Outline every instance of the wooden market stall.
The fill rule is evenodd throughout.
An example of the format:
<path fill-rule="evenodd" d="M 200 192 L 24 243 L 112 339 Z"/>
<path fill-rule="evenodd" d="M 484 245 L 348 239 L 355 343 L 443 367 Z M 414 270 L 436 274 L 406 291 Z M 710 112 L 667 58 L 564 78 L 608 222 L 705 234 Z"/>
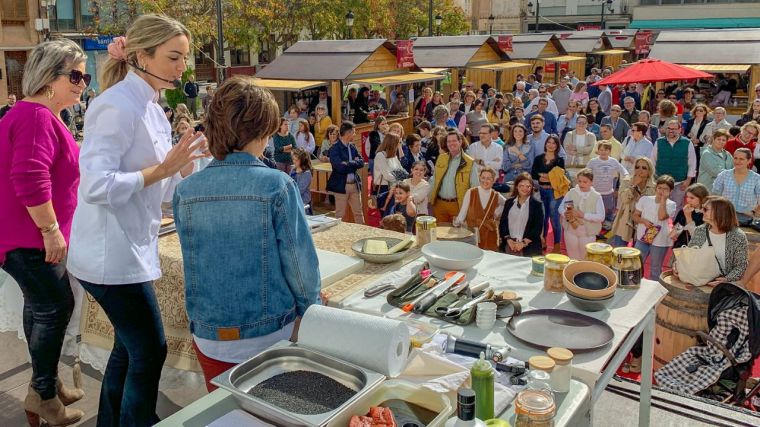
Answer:
<path fill-rule="evenodd" d="M 711 30 L 689 31 L 664 31 L 659 34 L 650 52 L 650 57 L 683 65 L 710 73 L 737 74 L 745 78 L 748 73 L 748 90 L 741 88 L 733 98 L 731 105 L 726 107 L 729 114 L 734 115 L 739 115 L 745 112 L 748 105 L 754 101 L 756 95 L 753 89 L 756 84 L 760 83 L 760 28 L 749 30 Z M 704 88 L 703 95 L 709 97 L 709 88 Z"/>
<path fill-rule="evenodd" d="M 406 67 L 397 67 L 397 46 L 385 39 L 370 39 L 366 40 L 338 40 L 298 41 L 256 75 L 259 86 L 281 91 L 298 91 L 317 86 L 329 86 L 329 95 L 331 99 L 331 118 L 334 124 L 340 124 L 344 118 L 342 110 L 343 88 L 344 84 L 357 83 L 368 86 L 373 85 L 385 85 L 387 92 L 392 85 L 403 85 L 423 81 L 433 81 L 443 79 L 441 74 L 422 73 L 420 68 L 413 63 Z M 326 179 L 331 171 L 329 163 L 315 166 L 316 177 L 312 181 L 312 190 L 318 193 L 325 193 Z M 359 152 L 363 154 L 362 143 L 372 129 L 372 123 L 358 123 L 354 142 Z M 413 132 L 412 116 L 388 117 L 389 123 L 400 122 L 406 132 Z M 365 192 L 368 188 L 368 172 L 366 167 L 360 171 Z M 368 217 L 367 197 L 362 197 L 364 216 Z M 352 217 L 347 214 L 347 219 Z"/>
<path fill-rule="evenodd" d="M 608 66 L 612 66 L 617 70 L 628 51 L 623 49 L 613 49 L 610 40 L 603 30 L 586 30 L 585 31 L 565 32 L 557 34 L 561 43 L 569 55 L 574 56 L 581 57 L 585 59 L 582 70 L 577 69 L 580 64 L 576 64 L 574 70 L 577 76 L 585 76 L 591 67 L 602 68 Z"/>
<path fill-rule="evenodd" d="M 512 44 L 513 50 L 509 56 L 514 60 L 531 64 L 531 72 L 540 66 L 549 71 L 544 76 L 546 83 L 552 83 L 556 81 L 555 71 L 558 75 L 559 67 L 565 67 L 575 71 L 579 78 L 583 76 L 584 57 L 569 56 L 556 35 L 549 33 L 539 33 L 537 34 L 522 34 L 513 36 Z M 501 78 L 508 84 L 501 89 L 512 91 L 512 85 L 516 80 L 517 71 L 508 78 Z"/>
<path fill-rule="evenodd" d="M 464 78 L 478 87 L 485 83 L 495 88 L 497 80 L 497 70 L 491 69 L 475 68 L 482 66 L 493 66 L 510 60 L 509 55 L 500 49 L 496 40 L 488 35 L 469 35 L 463 36 L 421 37 L 414 40 L 414 53 L 416 65 L 425 68 L 445 68 L 451 70 L 451 84 L 446 92 L 458 89 Z"/>
<path fill-rule="evenodd" d="M 634 62 L 635 58 L 635 42 L 637 30 L 635 29 L 616 29 L 612 30 L 605 30 L 604 33 L 607 37 L 613 51 L 625 51 L 618 53 L 609 53 L 604 57 L 606 65 L 612 66 L 616 70 L 618 70 L 625 60 L 628 63 Z"/>

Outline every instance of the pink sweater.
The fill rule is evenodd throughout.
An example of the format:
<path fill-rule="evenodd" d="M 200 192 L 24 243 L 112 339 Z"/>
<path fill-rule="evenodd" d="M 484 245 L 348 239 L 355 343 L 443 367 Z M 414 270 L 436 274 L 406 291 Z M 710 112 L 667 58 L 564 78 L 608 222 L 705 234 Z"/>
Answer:
<path fill-rule="evenodd" d="M 25 207 L 38 206 L 51 200 L 62 233 L 68 244 L 73 214 L 76 206 L 79 177 L 78 157 L 79 148 L 70 132 L 50 110 L 39 104 L 20 101 L 0 120 L 0 263 L 4 261 L 6 253 L 17 248 L 31 248 L 44 249 L 42 236 Z"/>

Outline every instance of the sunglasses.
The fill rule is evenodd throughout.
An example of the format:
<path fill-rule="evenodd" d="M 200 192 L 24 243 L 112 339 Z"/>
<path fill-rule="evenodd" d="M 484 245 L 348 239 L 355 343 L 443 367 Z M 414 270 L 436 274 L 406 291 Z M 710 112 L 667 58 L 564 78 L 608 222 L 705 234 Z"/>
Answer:
<path fill-rule="evenodd" d="M 87 87 L 90 84 L 92 77 L 90 74 L 85 74 L 78 70 L 72 70 L 67 73 L 59 73 L 56 75 L 61 75 L 68 76 L 70 83 L 74 85 L 78 85 L 83 79 Z"/>

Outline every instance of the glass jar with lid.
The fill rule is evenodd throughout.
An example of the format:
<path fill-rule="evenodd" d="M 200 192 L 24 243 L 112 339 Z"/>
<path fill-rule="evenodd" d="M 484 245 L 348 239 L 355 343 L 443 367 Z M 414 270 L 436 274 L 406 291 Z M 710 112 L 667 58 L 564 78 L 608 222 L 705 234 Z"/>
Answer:
<path fill-rule="evenodd" d="M 569 391 L 570 383 L 572 375 L 572 360 L 574 356 L 570 350 L 559 347 L 552 347 L 547 350 L 547 354 L 555 363 L 554 369 L 552 370 L 551 377 L 551 384 L 554 391 L 564 393 Z"/>
<path fill-rule="evenodd" d="M 515 400 L 515 427 L 553 427 L 556 413 L 556 406 L 550 384 L 550 378 L 547 372 L 539 370 L 532 370 L 529 374 L 527 388 L 519 392 Z"/>
<path fill-rule="evenodd" d="M 634 289 L 640 287 L 643 275 L 643 269 L 639 250 L 634 248 L 624 247 L 613 249 L 613 259 L 612 268 L 618 276 L 618 287 L 623 288 Z"/>
<path fill-rule="evenodd" d="M 608 267 L 612 267 L 613 250 L 612 246 L 608 244 L 599 242 L 591 242 L 586 245 L 586 260 L 596 262 L 604 265 Z"/>
<path fill-rule="evenodd" d="M 564 269 L 570 262 L 570 257 L 560 254 L 549 254 L 545 256 L 544 277 L 544 290 L 550 292 L 564 292 L 564 288 L 563 275 Z"/>

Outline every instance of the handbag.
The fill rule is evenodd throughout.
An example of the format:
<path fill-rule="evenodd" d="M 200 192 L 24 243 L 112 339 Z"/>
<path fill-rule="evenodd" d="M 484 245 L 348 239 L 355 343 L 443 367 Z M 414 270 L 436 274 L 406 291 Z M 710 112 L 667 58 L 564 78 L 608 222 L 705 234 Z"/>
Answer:
<path fill-rule="evenodd" d="M 368 207 L 371 209 L 377 209 L 378 207 L 378 203 L 377 201 L 379 193 L 379 190 L 382 184 L 382 175 L 381 175 L 379 183 L 375 185 L 373 182 L 373 187 L 377 188 L 374 194 L 373 195 L 371 190 L 370 195 L 368 201 Z"/>
<path fill-rule="evenodd" d="M 686 283 L 689 283 L 695 286 L 703 286 L 718 277 L 724 275 L 723 271 L 719 263 L 710 239 L 708 231 L 706 243 L 699 247 L 695 246 L 691 247 L 687 246 L 673 249 L 678 268 L 678 279 Z"/>

